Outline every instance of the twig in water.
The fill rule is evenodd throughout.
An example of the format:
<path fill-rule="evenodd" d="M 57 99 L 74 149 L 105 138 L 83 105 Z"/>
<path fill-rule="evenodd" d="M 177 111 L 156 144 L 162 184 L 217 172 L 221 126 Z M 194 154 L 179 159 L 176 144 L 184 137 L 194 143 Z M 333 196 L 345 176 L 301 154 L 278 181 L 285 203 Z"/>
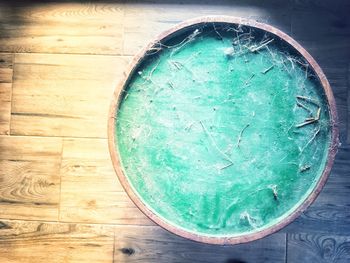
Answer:
<path fill-rule="evenodd" d="M 320 132 L 320 127 L 318 127 L 318 128 L 311 138 L 302 149 L 300 153 L 302 153 L 308 146 L 308 145 L 312 143 L 312 142 Z"/>
<path fill-rule="evenodd" d="M 300 128 L 307 125 L 311 124 L 317 121 L 319 121 L 315 118 L 310 118 L 308 119 L 302 123 L 299 124 L 294 127 L 299 128 Z"/>
<path fill-rule="evenodd" d="M 266 74 L 268 72 L 275 67 L 274 66 L 273 64 L 271 67 L 270 65 L 270 67 L 266 69 L 261 72 L 262 74 Z"/>
<path fill-rule="evenodd" d="M 270 185 L 269 187 L 272 191 L 274 199 L 277 201 L 278 199 L 277 185 Z"/>
<path fill-rule="evenodd" d="M 287 57 L 287 60 L 290 61 L 290 62 L 292 66 L 293 71 L 295 67 L 294 66 L 294 62 L 293 58 L 289 57 Z"/>
<path fill-rule="evenodd" d="M 277 56 L 272 52 L 268 46 L 266 46 L 266 48 L 270 54 L 271 57 L 274 62 L 277 62 L 275 57 Z"/>
<path fill-rule="evenodd" d="M 308 64 L 307 62 L 303 62 L 297 59 L 295 59 L 295 61 L 306 69 L 307 69 L 309 65 Z"/>
<path fill-rule="evenodd" d="M 230 31 L 235 31 L 236 33 L 240 33 L 244 32 L 242 28 L 242 26 L 240 23 L 237 27 L 237 29 L 233 28 L 234 27 L 229 27 L 228 31 L 227 29 L 228 33 Z"/>
<path fill-rule="evenodd" d="M 168 85 L 171 87 L 169 88 L 175 89 L 174 86 L 174 84 L 170 81 L 169 80 Z"/>
<path fill-rule="evenodd" d="M 172 45 L 166 45 L 162 43 L 159 41 L 155 43 L 154 47 L 150 48 L 149 51 L 152 51 L 148 54 L 150 55 L 154 54 L 161 50 L 162 48 L 166 48 L 170 49 L 172 48 L 176 49 L 172 51 L 171 55 L 175 52 L 180 48 L 186 44 L 194 39 L 195 37 L 196 36 L 202 32 L 198 29 L 195 30 L 189 35 L 180 42 L 178 44 Z M 159 46 L 156 46 L 157 45 Z"/>
<path fill-rule="evenodd" d="M 126 92 L 125 96 L 124 96 L 123 100 L 126 101 L 129 95 L 130 94 Z"/>
<path fill-rule="evenodd" d="M 160 63 L 160 57 L 157 62 L 153 68 L 152 68 L 147 77 L 143 78 L 147 81 L 147 80 L 149 81 L 153 83 L 154 83 L 151 78 L 152 78 L 152 76 L 154 72 Z"/>
<path fill-rule="evenodd" d="M 305 121 L 311 121 L 316 119 L 313 117 L 309 117 L 311 118 L 306 118 Z"/>
<path fill-rule="evenodd" d="M 320 120 L 321 108 L 318 103 L 318 102 L 313 99 L 307 97 L 301 96 L 296 96 L 297 98 L 297 104 L 298 106 L 303 108 L 307 111 L 309 112 L 310 116 L 312 116 L 312 111 L 307 107 L 303 104 L 298 101 L 298 99 L 306 101 L 318 106 L 317 112 L 315 117 L 306 118 L 304 122 L 295 126 L 298 128 L 311 124 Z"/>
<path fill-rule="evenodd" d="M 289 133 L 289 131 L 293 128 L 294 124 L 293 124 L 288 128 L 287 133 L 288 135 Z M 288 138 L 289 138 L 289 137 L 288 136 Z"/>
<path fill-rule="evenodd" d="M 192 122 L 188 125 L 185 127 L 185 130 L 189 131 L 195 123 L 195 121 Z"/>
<path fill-rule="evenodd" d="M 321 108 L 319 107 L 316 114 L 316 117 L 306 118 L 304 122 L 295 126 L 298 128 L 299 128 L 313 123 L 319 121 L 320 118 Z"/>
<path fill-rule="evenodd" d="M 309 165 L 305 165 L 301 167 L 299 171 L 302 173 L 310 169 L 312 167 Z"/>
<path fill-rule="evenodd" d="M 180 49 L 186 45 L 188 43 L 194 40 L 196 36 L 200 34 L 202 32 L 198 29 L 195 29 L 193 33 L 192 33 L 188 36 L 182 41 L 178 44 L 174 46 L 171 47 L 174 48 L 171 53 L 170 56 L 171 57 Z"/>
<path fill-rule="evenodd" d="M 296 103 L 298 104 L 296 105 L 306 110 L 310 115 L 311 117 L 313 113 L 308 107 L 301 103 L 297 100 Z"/>
<path fill-rule="evenodd" d="M 162 50 L 162 47 L 151 47 L 147 52 L 146 54 L 149 55 L 153 55 L 157 53 Z"/>
<path fill-rule="evenodd" d="M 225 151 L 223 152 L 226 154 L 227 154 L 232 151 L 232 149 L 234 145 L 233 144 L 229 144 Z"/>
<path fill-rule="evenodd" d="M 182 63 L 176 61 L 170 60 L 169 59 L 169 63 L 173 65 L 176 69 L 181 70 L 182 66 L 183 67 Z"/>
<path fill-rule="evenodd" d="M 219 40 L 223 40 L 223 38 L 219 32 L 217 30 L 215 26 L 215 23 L 213 23 L 213 28 L 216 34 L 218 35 L 219 39 Z"/>
<path fill-rule="evenodd" d="M 287 60 L 283 59 L 278 63 L 283 66 L 285 70 L 288 74 L 291 74 L 292 70 L 291 71 L 286 63 L 286 61 Z"/>
<path fill-rule="evenodd" d="M 256 52 L 258 51 L 269 44 L 273 41 L 275 40 L 273 39 L 269 39 L 271 40 L 268 40 L 264 42 L 260 45 L 256 47 L 253 47 L 249 48 L 251 52 Z"/>
<path fill-rule="evenodd" d="M 242 44 L 241 43 L 243 42 L 247 44 L 249 44 L 254 37 L 251 33 L 251 29 L 250 28 L 249 32 L 244 33 L 240 34 L 239 35 L 237 31 L 236 33 L 236 37 L 232 40 L 232 45 Z M 245 44 L 244 46 L 247 48 L 247 47 Z"/>
<path fill-rule="evenodd" d="M 201 54 L 201 51 L 199 51 L 193 54 L 182 63 L 184 65 L 188 63 L 190 61 L 194 59 Z"/>
<path fill-rule="evenodd" d="M 241 131 L 238 138 L 237 143 L 237 148 L 241 147 L 240 146 L 240 141 L 241 143 L 243 133 L 247 127 L 248 128 L 250 125 L 251 124 L 247 124 Z"/>
<path fill-rule="evenodd" d="M 229 156 L 228 157 L 225 153 L 221 151 L 215 142 L 211 135 L 208 131 L 204 125 L 202 121 L 199 121 L 203 129 L 208 136 L 212 142 L 213 145 L 216 149 L 224 158 L 226 160 L 233 164 L 234 163 Z"/>
<path fill-rule="evenodd" d="M 321 108 L 319 107 L 317 111 L 316 118 L 318 121 L 320 118 Z"/>
<path fill-rule="evenodd" d="M 248 80 L 245 81 L 244 86 L 247 86 L 252 79 L 255 75 L 254 73 L 253 73 Z"/>
<path fill-rule="evenodd" d="M 305 71 L 305 79 L 309 78 L 308 77 L 308 69 L 309 65 L 307 63 Z"/>
<path fill-rule="evenodd" d="M 229 163 L 229 164 L 224 166 L 220 168 L 220 170 L 224 170 L 224 169 L 228 168 L 233 165 L 233 163 Z"/>
<path fill-rule="evenodd" d="M 296 98 L 306 101 L 307 101 L 319 107 L 320 107 L 319 103 L 315 100 L 314 99 L 303 96 L 297 95 Z"/>

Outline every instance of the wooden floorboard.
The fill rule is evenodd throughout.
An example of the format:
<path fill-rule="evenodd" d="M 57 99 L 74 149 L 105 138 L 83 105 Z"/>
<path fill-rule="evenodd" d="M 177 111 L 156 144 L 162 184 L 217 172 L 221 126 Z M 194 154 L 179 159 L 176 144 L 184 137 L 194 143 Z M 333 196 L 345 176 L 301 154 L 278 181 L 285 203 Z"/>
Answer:
<path fill-rule="evenodd" d="M 46 54 L 16 54 L 15 59 L 12 100 L 11 135 L 63 136 L 74 137 L 90 137 L 107 138 L 107 117 L 111 95 L 129 60 L 129 57 L 76 55 Z"/>
<path fill-rule="evenodd" d="M 350 88 L 348 88 L 347 93 L 347 115 L 348 113 L 347 120 L 347 144 L 350 144 Z M 347 77 L 347 87 L 350 87 L 350 63 L 348 63 L 347 70 L 348 68 Z"/>
<path fill-rule="evenodd" d="M 0 52 L 9 52 L 54 53 L 102 54 L 122 54 L 123 24 L 123 5 L 117 2 L 113 3 L 105 3 L 81 2 L 77 1 L 65 2 L 64 1 L 52 2 L 45 1 L 32 3 L 32 1 L 0 1 L 1 18 L 0 33 Z"/>
<path fill-rule="evenodd" d="M 343 263 L 350 262 L 350 236 L 338 236 L 322 234 L 314 234 L 316 235 L 302 233 L 300 234 L 288 234 L 288 249 L 287 256 L 288 254 L 287 262 L 297 262 L 320 263 L 329 263 L 336 262 Z"/>
<path fill-rule="evenodd" d="M 0 218 L 17 219 L 27 219 L 50 220 L 57 221 L 58 217 L 60 178 L 59 171 L 61 158 L 62 138 L 25 137 L 0 136 L 0 214 Z"/>
<path fill-rule="evenodd" d="M 158 227 L 126 226 L 128 227 L 115 227 L 115 234 L 114 262 L 179 262 L 184 263 L 201 262 L 205 262 L 209 263 L 214 262 L 235 263 L 252 262 L 256 263 L 271 262 L 285 262 L 285 258 L 286 238 L 284 234 L 278 233 L 257 241 L 234 246 L 226 246 L 208 245 L 190 241 L 172 234 Z"/>
<path fill-rule="evenodd" d="M 35 222 L 12 220 L 0 220 L 0 262 L 12 263 L 16 262 L 27 263 L 35 262 L 36 263 L 45 263 L 80 262 L 113 263 L 113 256 L 114 233 L 112 227 L 99 225 L 67 224 L 47 222 Z"/>

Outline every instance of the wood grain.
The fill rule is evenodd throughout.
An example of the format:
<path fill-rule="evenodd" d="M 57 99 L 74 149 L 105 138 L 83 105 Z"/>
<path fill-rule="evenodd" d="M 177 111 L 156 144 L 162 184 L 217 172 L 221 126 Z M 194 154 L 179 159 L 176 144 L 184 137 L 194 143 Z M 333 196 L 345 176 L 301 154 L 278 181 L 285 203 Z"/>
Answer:
<path fill-rule="evenodd" d="M 161 3 L 158 1 L 153 1 L 145 3 L 138 1 L 125 5 L 123 48 L 124 55 L 133 55 L 141 48 L 147 45 L 152 39 L 163 31 L 182 21 L 200 16 L 211 15 L 226 15 L 249 18 L 275 25 L 280 29 L 284 30 L 286 33 L 290 33 L 290 8 L 289 1 L 282 2 L 280 1 L 266 1 L 262 2 L 257 0 L 241 1 L 220 0 L 216 1 L 203 2 L 199 4 L 195 1 L 191 1 L 186 4 L 178 4 L 173 1 L 166 1 Z"/>
<path fill-rule="evenodd" d="M 292 15 L 291 19 L 292 37 L 296 38 L 302 45 L 306 46 L 315 59 L 322 65 L 331 65 L 340 61 L 348 61 L 350 51 L 349 47 L 350 29 L 350 18 L 348 15 L 348 11 L 350 8 L 350 2 L 341 0 L 328 1 L 306 0 L 292 0 Z"/>
<path fill-rule="evenodd" d="M 85 262 L 108 263 L 112 263 L 113 259 L 113 229 L 107 226 L 97 225 L 67 224 L 56 223 L 0 220 L 0 262 L 12 263 L 16 262 L 27 263 L 33 262 L 38 263 Z"/>
<path fill-rule="evenodd" d="M 45 1 L 39 4 L 28 1 L 0 1 L 0 52 L 9 52 L 64 53 L 95 54 L 121 54 L 123 31 L 123 11 L 122 4 L 114 3 L 80 3 L 76 1 L 65 3 L 49 3 Z"/>
<path fill-rule="evenodd" d="M 333 262 L 342 263 L 350 262 L 350 236 L 337 236 L 318 234 L 319 235 L 303 234 L 288 234 L 288 247 L 287 256 L 288 254 L 287 262 L 297 262 L 320 263 L 329 263 Z"/>
<path fill-rule="evenodd" d="M 126 224 L 153 225 L 150 220 L 137 209 L 123 190 L 116 176 L 111 163 L 106 139 L 64 139 L 62 164 L 61 173 L 61 192 L 60 215 L 60 220 L 67 222 L 87 222 L 110 223 Z"/>
<path fill-rule="evenodd" d="M 347 93 L 347 125 L 347 144 L 350 144 L 350 64 L 349 62 L 347 69 L 348 67 L 347 78 L 347 88 L 348 86 Z"/>
<path fill-rule="evenodd" d="M 12 54 L 0 53 L 0 134 L 9 134 L 10 128 L 11 107 L 12 87 L 13 65 L 13 59 L 14 55 Z"/>
<path fill-rule="evenodd" d="M 187 240 L 177 236 L 173 235 L 159 227 L 125 226 L 125 227 L 115 227 L 115 237 L 114 262 L 121 262 L 209 262 L 237 263 L 250 262 L 258 263 L 261 262 L 284 262 L 285 258 L 285 242 L 286 238 L 284 234 L 275 234 L 260 240 L 244 244 L 232 246 L 220 246 L 203 244 Z"/>
<path fill-rule="evenodd" d="M 107 115 L 112 92 L 128 61 L 129 57 L 70 55 L 25 54 L 15 54 L 15 71 L 13 87 L 13 95 L 11 127 L 11 135 L 66 136 L 81 137 L 92 137 L 107 138 Z"/>
<path fill-rule="evenodd" d="M 59 195 L 60 183 L 59 172 L 61 156 L 62 138 L 17 137 L 11 136 L 0 136 L 0 212 L 1 218 L 18 219 L 58 220 Z"/>

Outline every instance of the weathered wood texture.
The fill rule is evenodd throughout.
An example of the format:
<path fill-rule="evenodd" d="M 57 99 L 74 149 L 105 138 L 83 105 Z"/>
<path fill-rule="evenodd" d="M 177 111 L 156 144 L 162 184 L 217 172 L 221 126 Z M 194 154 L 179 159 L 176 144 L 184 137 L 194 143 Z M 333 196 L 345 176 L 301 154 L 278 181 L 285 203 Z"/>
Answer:
<path fill-rule="evenodd" d="M 60 184 L 60 177 L 59 173 L 61 157 L 62 142 L 62 138 L 28 137 L 0 136 L 0 214 L 1 218 L 18 219 L 25 219 L 52 220 L 57 221 L 58 217 L 59 196 Z"/>
<path fill-rule="evenodd" d="M 68 224 L 56 223 L 14 221 L 0 220 L 0 262 L 7 263 L 21 262 L 22 263 L 48 263 L 79 262 L 113 263 L 113 246 L 114 240 L 112 227 L 99 225 Z"/>
<path fill-rule="evenodd" d="M 316 235 L 302 233 L 300 234 L 288 234 L 288 247 L 287 256 L 288 254 L 287 262 L 297 262 L 320 263 L 329 263 L 333 262 L 342 263 L 350 262 L 350 236 L 336 236 L 321 234 L 314 234 Z"/>
<path fill-rule="evenodd" d="M 10 128 L 11 104 L 12 88 L 13 66 L 13 59 L 14 55 L 12 54 L 1 53 L 0 56 L 0 134 L 9 134 Z"/>
<path fill-rule="evenodd" d="M 350 87 L 350 62 L 348 65 L 347 83 L 347 88 L 348 86 L 347 93 L 347 125 L 347 144 L 350 144 Z"/>
<path fill-rule="evenodd" d="M 252 262 L 256 263 L 269 262 L 285 262 L 286 239 L 284 234 L 275 234 L 257 241 L 233 246 L 225 246 L 209 245 L 193 242 L 171 234 L 159 227 L 128 226 L 126 227 L 117 227 L 115 230 L 115 239 L 114 262 L 177 262 L 181 263 L 190 262 L 214 262 L 235 263 Z"/>
<path fill-rule="evenodd" d="M 343 0 L 235 1 L 225 0 L 200 2 L 195 0 L 180 2 L 174 0 L 128 1 L 4 1 L 0 0 L 0 216 L 0 262 L 113 262 L 135 262 L 343 262 L 349 262 L 350 210 L 350 28 L 350 2 Z M 323 69 L 330 82 L 335 95 L 340 122 L 341 145 L 329 180 L 314 204 L 294 222 L 280 232 L 257 242 L 233 247 L 212 246 L 191 242 L 170 234 L 156 226 L 133 205 L 120 186 L 112 168 L 107 148 L 106 132 L 107 114 L 111 93 L 131 57 L 153 37 L 176 23 L 201 15 L 235 15 L 266 22 L 290 34 L 312 54 Z"/>
<path fill-rule="evenodd" d="M 0 41 L 0 52 L 9 52 L 62 53 L 89 54 L 122 54 L 123 32 L 123 16 L 124 10 L 121 4 L 116 1 L 115 3 L 94 3 L 74 1 L 69 2 L 59 1 L 51 3 L 47 1 L 0 1 L 0 15 L 1 19 L 0 30 L 1 34 Z"/>
<path fill-rule="evenodd" d="M 107 115 L 112 92 L 125 67 L 129 61 L 129 57 L 69 55 L 45 54 L 15 54 L 12 102 L 11 135 L 67 136 L 80 137 L 90 137 L 107 138 Z"/>

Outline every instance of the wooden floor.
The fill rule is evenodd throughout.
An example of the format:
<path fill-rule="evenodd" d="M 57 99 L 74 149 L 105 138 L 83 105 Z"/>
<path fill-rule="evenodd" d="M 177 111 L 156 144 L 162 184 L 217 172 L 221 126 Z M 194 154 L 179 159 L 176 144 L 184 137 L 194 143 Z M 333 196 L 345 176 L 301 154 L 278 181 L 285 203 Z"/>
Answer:
<path fill-rule="evenodd" d="M 225 263 L 252 262 L 350 262 L 350 131 L 349 127 L 350 119 L 350 2 L 345 0 L 235 1 L 183 1 L 168 1 L 137 2 L 93 1 L 88 3 L 81 1 L 0 1 L 0 262 L 221 262 Z M 269 23 L 289 34 L 303 45 L 317 60 L 327 75 L 335 94 L 340 121 L 341 145 L 330 177 L 324 189 L 313 205 L 296 221 L 279 232 L 256 242 L 230 247 L 206 245 L 189 241 L 169 233 L 155 225 L 136 208 L 122 189 L 112 168 L 107 147 L 106 130 L 107 112 L 113 89 L 131 57 L 155 35 L 179 22 L 196 16 L 209 14 L 242 16 Z"/>

